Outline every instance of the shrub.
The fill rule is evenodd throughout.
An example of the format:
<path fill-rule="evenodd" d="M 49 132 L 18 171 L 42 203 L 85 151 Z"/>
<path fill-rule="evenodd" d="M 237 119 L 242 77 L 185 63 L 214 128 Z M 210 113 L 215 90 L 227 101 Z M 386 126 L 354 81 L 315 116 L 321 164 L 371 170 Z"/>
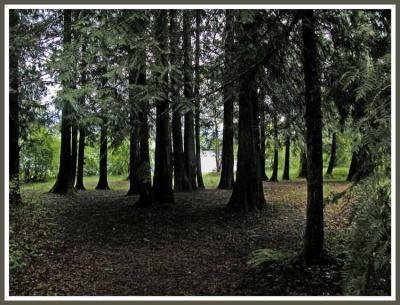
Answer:
<path fill-rule="evenodd" d="M 383 183 L 377 176 L 363 180 L 360 184 L 354 186 L 353 191 L 355 200 L 352 205 L 351 225 L 349 232 L 349 243 L 348 256 L 346 260 L 345 271 L 345 289 L 347 294 L 356 295 L 390 295 L 391 255 L 391 208 L 390 181 L 386 178 Z"/>

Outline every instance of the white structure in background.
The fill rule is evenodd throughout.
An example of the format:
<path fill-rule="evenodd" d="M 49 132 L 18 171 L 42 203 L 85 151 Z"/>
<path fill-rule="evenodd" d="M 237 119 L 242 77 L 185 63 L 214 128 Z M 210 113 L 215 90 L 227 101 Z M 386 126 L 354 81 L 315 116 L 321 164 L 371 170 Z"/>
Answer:
<path fill-rule="evenodd" d="M 201 162 L 202 172 L 203 174 L 207 173 L 214 172 L 216 171 L 216 167 L 215 152 L 213 151 L 202 151 L 201 154 Z M 235 159 L 234 166 L 234 171 L 236 171 L 236 161 Z"/>

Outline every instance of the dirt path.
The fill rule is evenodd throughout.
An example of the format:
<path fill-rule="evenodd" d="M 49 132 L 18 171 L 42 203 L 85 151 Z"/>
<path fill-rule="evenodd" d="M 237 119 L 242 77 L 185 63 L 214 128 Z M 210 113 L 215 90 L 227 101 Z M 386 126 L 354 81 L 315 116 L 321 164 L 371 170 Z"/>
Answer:
<path fill-rule="evenodd" d="M 244 295 L 252 293 L 242 277 L 250 271 L 246 263 L 251 252 L 260 248 L 271 248 L 280 250 L 297 251 L 301 245 L 302 232 L 304 224 L 306 188 L 305 182 L 265 183 L 265 194 L 270 207 L 262 212 L 245 215 L 229 214 L 223 210 L 230 196 L 230 191 L 204 190 L 191 193 L 176 193 L 176 204 L 170 208 L 142 209 L 131 207 L 138 197 L 124 197 L 125 191 L 88 191 L 69 197 L 45 194 L 43 200 L 46 207 L 46 218 L 41 219 L 40 231 L 53 230 L 57 237 L 57 245 L 49 244 L 41 256 L 34 259 L 28 270 L 11 274 L 10 295 L 177 295 Z M 330 182 L 326 183 L 331 191 L 342 191 L 347 184 Z M 34 234 L 34 238 L 47 238 L 36 231 L 27 234 Z M 331 211 L 327 217 L 334 218 L 336 214 Z"/>

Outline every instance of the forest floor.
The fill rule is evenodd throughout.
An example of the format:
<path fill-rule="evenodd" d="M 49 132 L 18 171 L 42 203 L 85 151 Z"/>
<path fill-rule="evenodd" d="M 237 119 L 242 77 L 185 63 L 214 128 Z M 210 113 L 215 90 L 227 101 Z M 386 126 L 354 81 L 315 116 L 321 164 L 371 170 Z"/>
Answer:
<path fill-rule="evenodd" d="M 194 295 L 199 296 L 244 295 L 341 295 L 341 264 L 297 269 L 286 264 L 272 264 L 266 267 L 251 268 L 247 263 L 253 250 L 268 248 L 295 255 L 301 248 L 305 220 L 306 184 L 305 179 L 287 182 L 264 183 L 265 196 L 269 206 L 266 210 L 245 215 L 229 213 L 223 209 L 231 195 L 230 191 L 208 189 L 187 193 L 175 193 L 175 204 L 168 208 L 157 208 L 147 209 L 132 207 L 138 196 L 125 197 L 126 190 L 101 191 L 89 190 L 68 196 L 64 196 L 28 190 L 22 192 L 26 203 L 23 207 L 10 210 L 10 295 L 90 295 L 151 296 Z M 327 204 L 325 212 L 327 248 L 333 253 L 340 253 L 342 244 L 341 233 L 347 228 L 342 204 Z M 331 180 L 324 183 L 324 196 L 344 191 L 350 184 Z"/>

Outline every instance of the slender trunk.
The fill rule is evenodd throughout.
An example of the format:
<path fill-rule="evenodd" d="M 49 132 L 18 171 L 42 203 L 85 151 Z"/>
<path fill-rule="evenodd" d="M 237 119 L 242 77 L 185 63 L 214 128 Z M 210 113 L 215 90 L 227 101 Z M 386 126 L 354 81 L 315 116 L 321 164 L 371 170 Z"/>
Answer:
<path fill-rule="evenodd" d="M 77 174 L 75 188 L 78 190 L 85 190 L 83 179 L 84 162 L 85 140 L 86 131 L 83 122 L 80 123 L 79 134 L 78 153 Z M 82 46 L 82 53 L 81 76 L 81 86 L 86 86 L 86 63 L 84 57 L 86 50 L 85 43 Z M 82 97 L 81 101 L 81 106 L 84 106 L 85 102 L 85 97 Z"/>
<path fill-rule="evenodd" d="M 78 155 L 77 157 L 78 149 L 78 128 L 77 123 L 75 120 L 72 127 L 71 151 L 72 149 L 71 156 L 71 179 L 73 187 L 75 185 L 77 170 L 77 163 Z"/>
<path fill-rule="evenodd" d="M 299 171 L 298 177 L 301 178 L 306 178 L 307 174 L 307 158 L 305 150 L 303 149 L 301 152 L 300 156 Z"/>
<path fill-rule="evenodd" d="M 234 184 L 234 161 L 233 138 L 233 107 L 235 92 L 234 84 L 226 84 L 223 89 L 224 115 L 222 153 L 221 176 L 218 188 L 223 189 L 232 189 Z M 234 44 L 234 35 L 233 26 L 234 18 L 232 10 L 225 10 L 226 17 L 225 40 L 224 71 L 224 82 L 227 83 L 232 76 L 231 72 L 232 68 L 231 63 Z"/>
<path fill-rule="evenodd" d="M 156 110 L 156 136 L 155 159 L 155 165 L 153 185 L 153 193 L 156 201 L 161 204 L 174 202 L 174 197 L 172 187 L 172 178 L 170 124 L 169 113 L 168 90 L 168 75 L 165 74 L 164 79 L 160 81 L 159 86 L 163 92 L 163 98 L 157 101 Z M 168 23 L 166 10 L 157 10 L 155 35 L 160 51 L 156 50 L 156 61 L 158 65 L 164 68 L 168 66 L 168 59 L 165 53 L 168 48 L 168 30 L 167 25 Z"/>
<path fill-rule="evenodd" d="M 150 134 L 149 136 L 148 114 L 150 111 L 149 103 L 145 102 L 141 107 L 138 117 L 139 117 L 140 126 L 139 127 L 140 130 L 139 135 L 139 162 L 137 170 L 138 189 L 140 197 L 136 205 L 143 206 L 148 206 L 152 205 L 152 201 L 153 197 L 151 183 L 151 168 L 150 164 L 149 141 Z M 144 52 L 141 56 L 143 64 L 140 70 L 138 81 L 139 84 L 144 85 L 146 84 L 146 72 L 145 63 L 146 57 Z"/>
<path fill-rule="evenodd" d="M 201 158 L 200 135 L 200 101 L 199 97 L 200 81 L 200 63 L 199 65 L 200 59 L 200 23 L 201 19 L 200 14 L 200 10 L 196 10 L 196 37 L 195 42 L 196 46 L 195 53 L 195 74 L 194 95 L 196 99 L 195 102 L 195 142 L 196 164 L 196 168 L 197 184 L 199 188 L 204 188 L 204 184 L 202 175 L 201 164 Z"/>
<path fill-rule="evenodd" d="M 278 135 L 277 124 L 277 118 L 275 113 L 274 115 L 273 121 L 274 133 L 274 151 L 273 168 L 273 172 L 270 179 L 271 182 L 277 182 L 278 180 L 278 162 L 279 157 L 278 153 L 279 149 Z"/>
<path fill-rule="evenodd" d="M 83 183 L 83 179 L 84 159 L 85 137 L 85 127 L 80 127 L 79 132 L 78 156 L 77 172 L 76 183 L 75 188 L 78 190 L 85 190 L 85 188 Z"/>
<path fill-rule="evenodd" d="M 71 143 L 71 139 L 72 125 L 71 118 L 73 110 L 71 105 L 69 101 L 65 100 L 64 99 L 61 117 L 61 138 L 60 157 L 59 170 L 55 184 L 50 191 L 54 193 L 69 193 L 73 191 L 72 176 L 72 164 Z M 64 26 L 64 36 L 63 41 L 65 47 L 71 42 L 71 10 L 63 10 Z M 64 88 L 72 86 L 65 81 L 62 84 Z"/>
<path fill-rule="evenodd" d="M 138 169 L 139 157 L 139 125 L 137 111 L 137 101 L 134 100 L 134 94 L 132 86 L 137 85 L 143 85 L 139 83 L 138 69 L 130 69 L 129 74 L 129 87 L 130 117 L 130 143 L 129 166 L 129 175 L 130 187 L 127 194 L 128 196 L 138 194 L 138 181 L 136 173 Z"/>
<path fill-rule="evenodd" d="M 220 155 L 219 144 L 219 140 L 218 123 L 216 117 L 214 120 L 214 130 L 215 148 L 215 153 L 216 167 L 216 171 L 219 172 L 220 172 Z M 216 114 L 217 113 L 213 114 L 216 115 Z"/>
<path fill-rule="evenodd" d="M 263 187 L 261 178 L 259 150 L 257 146 L 257 131 L 258 127 L 254 108 L 257 101 L 257 83 L 255 78 L 257 73 L 257 66 L 253 66 L 240 80 L 239 103 L 239 131 L 238 154 L 236 182 L 233 189 L 232 195 L 228 203 L 227 208 L 242 211 L 262 209 L 266 204 L 263 191 Z M 251 63 L 256 61 L 257 55 L 253 46 L 257 44 L 257 31 L 258 25 L 255 21 L 242 24 L 242 28 L 238 39 L 240 44 L 246 51 L 242 56 L 240 63 L 240 70 L 243 71 L 247 69 Z"/>
<path fill-rule="evenodd" d="M 328 176 L 332 176 L 333 169 L 336 163 L 336 134 L 335 131 L 332 135 L 332 139 L 331 150 L 330 159 L 326 174 Z"/>
<path fill-rule="evenodd" d="M 284 169 L 282 179 L 285 180 L 289 180 L 290 178 L 289 172 L 290 166 L 290 138 L 291 137 L 287 136 L 285 142 L 285 154 Z"/>
<path fill-rule="evenodd" d="M 263 91 L 260 95 L 260 124 L 259 122 L 260 128 L 260 160 L 261 173 L 262 181 L 268 181 L 268 177 L 266 173 L 265 167 L 266 153 L 266 129 L 265 108 L 264 101 L 265 95 Z"/>
<path fill-rule="evenodd" d="M 185 183 L 184 184 L 185 179 L 183 143 L 182 134 L 182 116 L 179 104 L 179 84 L 177 80 L 178 75 L 172 74 L 170 78 L 170 88 L 173 111 L 172 116 L 172 128 L 173 150 L 174 183 L 174 191 L 178 192 L 183 190 Z M 169 10 L 170 18 L 170 27 L 169 31 L 170 39 L 170 59 L 171 65 L 178 66 L 179 64 L 178 54 L 179 38 L 177 34 L 176 14 L 177 10 Z"/>
<path fill-rule="evenodd" d="M 196 189 L 196 165 L 194 131 L 194 115 L 192 110 L 188 110 L 185 115 L 184 130 L 184 152 L 185 168 L 187 179 L 187 184 L 183 186 L 186 191 L 190 191 Z M 183 39 L 184 61 L 184 95 L 187 100 L 191 100 L 193 96 L 192 87 L 192 68 L 191 64 L 192 60 L 191 37 L 190 32 L 191 16 L 191 11 L 187 10 L 184 10 L 183 15 Z"/>
<path fill-rule="evenodd" d="M 96 187 L 97 190 L 109 190 L 109 187 L 107 177 L 107 157 L 108 153 L 107 126 L 107 122 L 104 118 L 101 126 L 100 137 L 100 160 L 99 175 L 99 179 L 98 183 Z"/>
<path fill-rule="evenodd" d="M 317 38 L 315 31 L 315 19 L 313 10 L 304 10 L 302 20 L 304 68 L 305 94 L 306 114 L 305 112 L 306 128 L 307 166 L 307 214 L 303 253 L 306 263 L 311 264 L 316 262 L 322 257 L 324 250 L 324 228 L 323 205 L 323 183 L 322 172 L 323 168 L 322 159 L 322 126 L 321 95 L 320 80 L 318 63 Z"/>
<path fill-rule="evenodd" d="M 9 64 L 9 73 L 10 77 L 9 86 L 9 150 L 9 195 L 10 205 L 15 205 L 21 203 L 20 187 L 19 182 L 19 75 L 18 71 L 19 59 L 19 52 L 18 47 L 12 48 L 12 43 L 16 41 L 15 32 L 19 22 L 19 18 L 16 10 L 10 10 L 10 41 Z"/>

